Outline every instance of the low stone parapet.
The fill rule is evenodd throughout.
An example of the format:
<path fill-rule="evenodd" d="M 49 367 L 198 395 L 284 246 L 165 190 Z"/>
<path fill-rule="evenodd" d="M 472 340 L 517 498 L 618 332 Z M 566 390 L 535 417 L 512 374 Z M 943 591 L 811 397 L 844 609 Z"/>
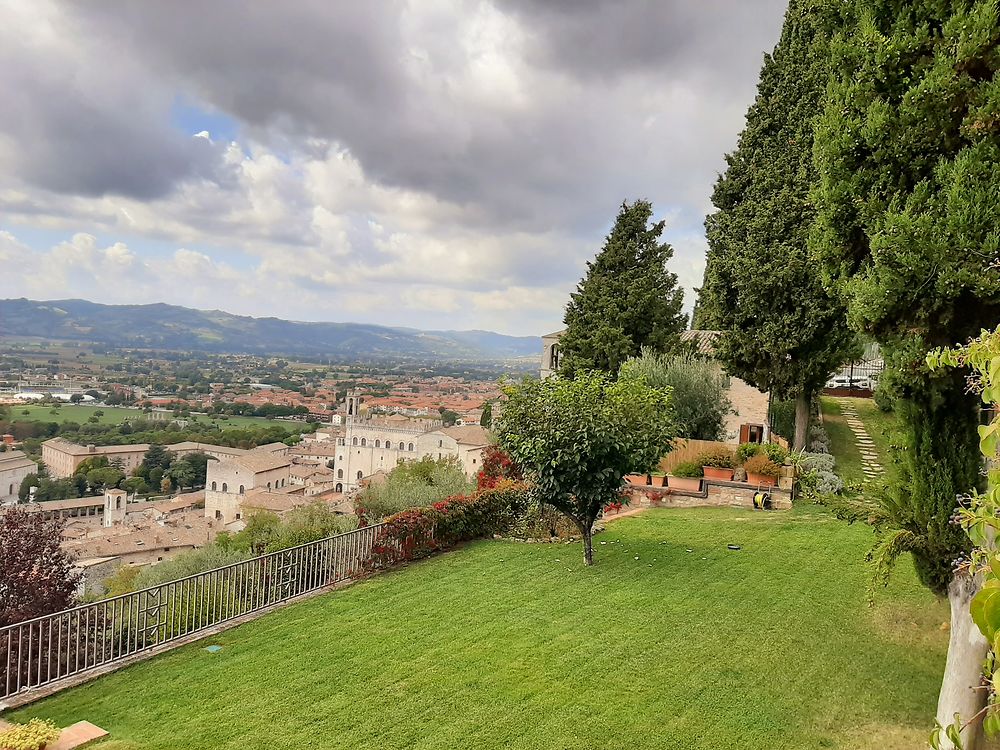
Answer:
<path fill-rule="evenodd" d="M 742 482 L 702 479 L 701 491 L 683 491 L 672 488 L 629 484 L 625 491 L 630 500 L 630 505 L 644 507 L 739 507 L 754 508 L 754 495 L 759 492 L 766 492 L 770 495 L 772 509 L 788 509 L 792 508 L 793 492 L 790 488 L 768 487 Z"/>

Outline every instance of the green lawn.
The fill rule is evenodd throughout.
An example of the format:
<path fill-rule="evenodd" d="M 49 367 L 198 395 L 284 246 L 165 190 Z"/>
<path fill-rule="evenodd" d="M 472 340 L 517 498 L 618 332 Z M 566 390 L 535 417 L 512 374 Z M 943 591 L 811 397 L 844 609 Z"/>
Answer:
<path fill-rule="evenodd" d="M 116 425 L 128 419 L 142 418 L 146 416 L 140 410 L 106 406 L 78 405 L 62 405 L 53 413 L 53 406 L 22 406 L 11 406 L 11 418 L 17 420 L 33 420 L 62 422 L 66 421 L 86 423 L 97 409 L 105 413 L 98 418 L 99 423 Z M 270 420 L 260 417 L 231 416 L 225 420 L 198 415 L 190 418 L 204 425 L 216 425 L 224 429 L 228 427 L 241 427 L 279 424 L 291 429 L 301 427 L 302 423 L 283 420 Z"/>
<path fill-rule="evenodd" d="M 884 412 L 877 407 L 873 400 L 867 399 L 857 399 L 856 410 L 868 433 L 875 445 L 883 466 L 886 470 L 887 477 L 894 476 L 898 469 L 893 459 L 890 446 L 899 446 L 903 443 L 898 418 L 894 412 Z"/>
<path fill-rule="evenodd" d="M 177 650 L 21 710 L 12 718 L 48 717 L 62 725 L 87 718 L 113 733 L 100 750 L 171 748 L 508 748 L 742 750 L 829 748 L 884 750 L 921 747 L 932 720 L 946 645 L 946 609 L 918 584 L 905 560 L 874 608 L 866 607 L 864 552 L 871 541 L 868 529 L 848 526 L 811 507 L 788 512 L 758 513 L 733 509 L 656 510 L 614 522 L 597 538 L 595 567 L 582 566 L 580 545 L 481 542 L 282 610 L 203 642 Z M 216 655 L 201 650 L 209 642 L 224 646 Z"/>
<path fill-rule="evenodd" d="M 862 467 L 862 460 L 855 437 L 846 423 L 838 399 L 824 396 L 821 400 L 821 407 L 823 415 L 823 425 L 830 440 L 830 451 L 836 459 L 836 473 L 848 484 L 861 484 L 864 480 L 864 475 Z M 863 399 L 851 399 L 857 403 Z"/>

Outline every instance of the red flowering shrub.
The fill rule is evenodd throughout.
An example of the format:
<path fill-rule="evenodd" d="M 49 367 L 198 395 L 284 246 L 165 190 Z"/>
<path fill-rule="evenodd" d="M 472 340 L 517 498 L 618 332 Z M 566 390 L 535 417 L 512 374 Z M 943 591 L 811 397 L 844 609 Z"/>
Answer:
<path fill-rule="evenodd" d="M 482 467 L 477 475 L 477 490 L 493 489 L 506 480 L 517 482 L 523 481 L 524 477 L 523 470 L 500 448 L 496 445 L 489 445 L 482 451 Z"/>
<path fill-rule="evenodd" d="M 492 488 L 466 496 L 453 496 L 429 506 L 408 509 L 385 519 L 378 532 L 369 563 L 370 569 L 382 569 L 404 561 L 421 558 L 468 540 L 488 537 L 508 531 L 525 511 L 527 494 L 523 486 L 507 480 Z"/>

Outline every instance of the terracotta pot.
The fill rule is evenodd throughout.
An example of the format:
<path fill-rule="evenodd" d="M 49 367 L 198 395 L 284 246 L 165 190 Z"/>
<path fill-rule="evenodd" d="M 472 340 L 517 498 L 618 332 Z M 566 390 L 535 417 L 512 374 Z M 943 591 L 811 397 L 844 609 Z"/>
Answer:
<path fill-rule="evenodd" d="M 629 484 L 641 486 L 645 486 L 650 484 L 648 475 L 629 474 L 625 476 L 625 479 Z"/>
<path fill-rule="evenodd" d="M 653 486 L 658 487 L 668 487 L 668 475 L 654 476 L 651 475 L 651 481 Z"/>
<path fill-rule="evenodd" d="M 703 466 L 704 478 L 709 479 L 714 479 L 728 481 L 733 481 L 734 470 L 730 468 L 723 468 Z"/>
<path fill-rule="evenodd" d="M 747 483 L 763 486 L 767 486 L 772 487 L 777 485 L 777 478 L 767 475 L 757 474 L 748 472 L 747 477 Z"/>
<path fill-rule="evenodd" d="M 679 490 L 700 492 L 701 488 L 701 478 L 695 477 L 679 477 L 668 475 L 666 478 L 668 487 Z"/>

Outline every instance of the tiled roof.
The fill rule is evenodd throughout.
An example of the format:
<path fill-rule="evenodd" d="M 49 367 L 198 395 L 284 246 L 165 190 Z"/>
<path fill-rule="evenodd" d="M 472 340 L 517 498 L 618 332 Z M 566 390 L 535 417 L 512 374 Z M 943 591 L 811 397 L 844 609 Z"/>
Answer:
<path fill-rule="evenodd" d="M 442 428 L 435 432 L 440 432 L 453 438 L 458 444 L 478 446 L 487 445 L 490 441 L 488 431 L 480 425 L 466 425 L 464 426 L 455 426 Z"/>
<path fill-rule="evenodd" d="M 283 456 L 262 452 L 250 452 L 234 458 L 230 460 L 251 471 L 257 473 L 277 469 L 291 464 L 291 460 L 288 456 Z"/>
<path fill-rule="evenodd" d="M 0 454 L 0 471 L 8 471 L 25 468 L 37 469 L 37 464 L 26 456 L 22 451 L 7 451 Z"/>

